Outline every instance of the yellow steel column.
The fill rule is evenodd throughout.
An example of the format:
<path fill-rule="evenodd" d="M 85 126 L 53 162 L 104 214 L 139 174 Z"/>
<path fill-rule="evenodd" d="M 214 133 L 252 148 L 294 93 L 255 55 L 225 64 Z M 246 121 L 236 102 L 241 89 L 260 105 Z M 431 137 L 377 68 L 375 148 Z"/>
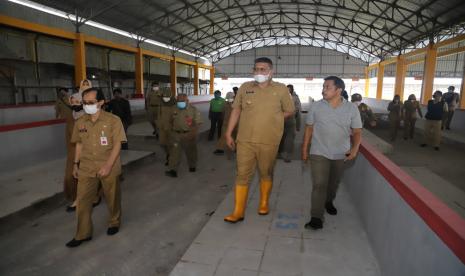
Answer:
<path fill-rule="evenodd" d="M 464 109 L 465 109 L 465 71 L 464 69 L 462 80 L 460 93 L 460 97 L 459 108 Z"/>
<path fill-rule="evenodd" d="M 369 71 L 371 71 L 367 68 L 369 67 L 365 67 L 365 97 L 368 97 L 369 95 Z"/>
<path fill-rule="evenodd" d="M 434 44 L 430 44 L 428 47 L 425 58 L 424 72 L 423 79 L 421 98 L 421 103 L 426 104 L 432 98 L 433 86 L 434 82 L 435 72 L 437 53 L 437 49 Z"/>
<path fill-rule="evenodd" d="M 177 80 L 176 57 L 173 56 L 173 57 L 170 62 L 170 76 L 171 90 L 173 95 L 176 96 L 177 94 Z"/>
<path fill-rule="evenodd" d="M 74 55 L 75 77 L 75 86 L 79 86 L 81 81 L 86 78 L 86 60 L 85 45 L 85 41 L 84 34 L 80 33 L 76 33 L 75 35 L 74 44 Z"/>
<path fill-rule="evenodd" d="M 381 61 L 378 65 L 377 80 L 377 89 L 376 98 L 377 100 L 381 100 L 382 98 L 383 80 L 384 78 L 384 64 L 381 63 Z"/>
<path fill-rule="evenodd" d="M 137 98 L 143 98 L 144 92 L 144 83 L 143 79 L 144 67 L 143 61 L 144 63 L 144 57 L 142 51 L 143 50 L 139 47 L 137 48 L 137 52 L 135 55 L 135 75 L 136 89 L 134 97 Z"/>
<path fill-rule="evenodd" d="M 199 95 L 199 66 L 197 61 L 196 64 L 194 66 L 194 95 Z"/>
<path fill-rule="evenodd" d="M 397 59 L 396 70 L 395 89 L 395 95 L 399 95 L 402 101 L 404 98 L 404 89 L 406 70 L 405 60 L 402 56 L 398 56 Z"/>
<path fill-rule="evenodd" d="M 212 64 L 210 71 L 210 91 L 209 89 L 210 94 L 214 94 L 214 82 L 215 72 L 215 68 Z"/>

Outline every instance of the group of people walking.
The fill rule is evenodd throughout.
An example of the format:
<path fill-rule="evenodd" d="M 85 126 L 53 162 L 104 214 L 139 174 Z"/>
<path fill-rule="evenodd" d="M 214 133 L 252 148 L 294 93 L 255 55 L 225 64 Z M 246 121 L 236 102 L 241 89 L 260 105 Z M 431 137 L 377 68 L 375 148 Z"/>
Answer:
<path fill-rule="evenodd" d="M 276 160 L 280 155 L 286 163 L 291 161 L 296 131 L 300 131 L 302 106 L 292 85 L 286 85 L 273 81 L 273 63 L 269 58 L 264 57 L 255 59 L 253 71 L 254 80 L 235 87 L 222 98 L 220 91 L 215 91 L 209 109 L 210 128 L 207 140 L 212 141 L 216 134 L 218 138 L 214 155 L 226 154 L 229 160 L 236 153 L 237 170 L 234 185 L 235 200 L 232 212 L 223 219 L 228 223 L 243 221 L 250 184 L 257 169 L 259 174 L 260 198 L 257 210 L 259 215 L 267 215 L 269 211 L 269 200 L 273 185 L 273 177 Z M 110 211 L 107 234 L 114 235 L 119 231 L 121 216 L 121 202 L 119 182 L 121 172 L 120 149 L 127 143 L 126 132 L 132 121 L 129 103 L 122 96 L 121 90 L 115 88 L 113 101 L 106 103 L 101 89 L 93 88 L 89 80 L 84 80 L 78 92 L 69 97 L 63 90 L 59 90 L 59 100 L 57 104 L 57 114 L 67 120 L 68 161 L 65 179 L 65 194 L 73 204 L 68 207 L 70 211 L 77 211 L 77 232 L 67 246 L 74 247 L 92 239 L 92 208 L 99 200 L 99 195 L 103 194 Z M 359 150 L 363 125 L 376 126 L 376 119 L 370 108 L 363 102 L 360 94 L 354 94 L 349 103 L 343 80 L 335 76 L 325 77 L 322 91 L 323 99 L 311 104 L 305 122 L 304 135 L 301 150 L 301 160 L 310 163 L 312 174 L 312 186 L 310 220 L 304 228 L 319 229 L 324 226 L 324 214 L 336 215 L 338 211 L 334 203 L 340 180 L 348 161 L 355 159 Z M 163 88 L 155 81 L 146 96 L 145 106 L 153 131 L 165 155 L 166 176 L 177 177 L 182 152 L 186 154 L 189 173 L 196 173 L 198 156 L 197 147 L 199 128 L 202 122 L 199 110 L 191 104 L 186 94 L 173 95 L 169 88 Z M 407 101 L 401 103 L 400 97 L 396 95 L 388 107 L 391 130 L 391 139 L 395 139 L 401 120 L 405 122 L 404 139 L 413 138 L 417 114 L 422 117 L 422 111 L 414 95 L 410 95 Z M 447 97 L 437 90 L 432 100 L 428 102 L 425 131 L 428 143 L 439 149 L 437 134 L 446 112 L 448 116 L 443 126 L 449 130 L 453 113 Z M 453 96 L 453 103 L 458 102 L 457 96 Z"/>

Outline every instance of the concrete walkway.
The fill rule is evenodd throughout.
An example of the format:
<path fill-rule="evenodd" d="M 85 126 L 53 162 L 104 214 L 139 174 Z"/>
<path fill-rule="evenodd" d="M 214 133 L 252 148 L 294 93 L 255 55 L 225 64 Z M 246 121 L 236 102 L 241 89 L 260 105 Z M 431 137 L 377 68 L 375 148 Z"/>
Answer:
<path fill-rule="evenodd" d="M 326 215 L 325 227 L 321 230 L 316 231 L 304 229 L 304 225 L 309 219 L 311 184 L 308 166 L 302 167 L 300 160 L 288 163 L 278 160 L 276 170 L 273 191 L 271 197 L 271 213 L 266 216 L 259 216 L 257 212 L 259 197 L 259 191 L 256 178 L 249 194 L 248 206 L 244 222 L 234 224 L 225 223 L 222 218 L 232 211 L 234 195 L 230 192 L 173 270 L 170 276 L 249 275 L 274 275 L 278 276 L 303 275 L 380 275 L 378 265 L 358 215 L 343 185 L 340 190 L 335 204 L 339 209 L 339 214 L 335 216 Z"/>

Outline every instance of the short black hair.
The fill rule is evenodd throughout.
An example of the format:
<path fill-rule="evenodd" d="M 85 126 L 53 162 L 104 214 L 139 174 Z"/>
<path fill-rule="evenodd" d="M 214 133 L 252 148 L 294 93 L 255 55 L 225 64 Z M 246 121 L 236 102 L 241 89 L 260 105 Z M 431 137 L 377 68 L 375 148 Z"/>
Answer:
<path fill-rule="evenodd" d="M 442 93 L 443 94 L 440 90 L 436 90 L 433 94 L 433 98 L 436 94 L 442 97 Z"/>
<path fill-rule="evenodd" d="M 99 101 L 105 100 L 105 97 L 103 91 L 101 89 L 93 87 L 87 89 L 82 92 L 82 97 L 83 99 L 85 95 L 91 92 L 96 92 L 96 100 Z"/>
<path fill-rule="evenodd" d="M 288 84 L 287 86 L 288 88 L 292 88 L 292 90 L 294 90 L 294 86 L 292 84 Z"/>
<path fill-rule="evenodd" d="M 232 88 L 233 91 L 237 91 L 239 88 L 235 86 L 235 87 Z"/>
<path fill-rule="evenodd" d="M 221 91 L 220 90 L 216 90 L 215 89 L 214 94 L 220 94 L 221 96 Z"/>
<path fill-rule="evenodd" d="M 119 88 L 115 88 L 113 91 L 113 95 L 118 94 L 122 94 L 122 90 Z"/>
<path fill-rule="evenodd" d="M 58 87 L 57 90 L 57 94 L 58 94 L 62 91 L 64 91 L 66 94 L 68 91 L 68 89 L 64 87 Z"/>
<path fill-rule="evenodd" d="M 331 76 L 324 78 L 324 81 L 331 80 L 335 83 L 334 84 L 337 88 L 341 88 L 342 89 L 341 93 L 344 89 L 345 91 L 345 85 L 344 81 L 340 78 L 336 76 Z"/>
<path fill-rule="evenodd" d="M 256 59 L 255 59 L 254 63 L 256 64 L 257 63 L 265 63 L 269 64 L 270 68 L 273 68 L 273 64 L 271 60 L 272 59 L 270 59 L 266 57 L 260 57 Z"/>

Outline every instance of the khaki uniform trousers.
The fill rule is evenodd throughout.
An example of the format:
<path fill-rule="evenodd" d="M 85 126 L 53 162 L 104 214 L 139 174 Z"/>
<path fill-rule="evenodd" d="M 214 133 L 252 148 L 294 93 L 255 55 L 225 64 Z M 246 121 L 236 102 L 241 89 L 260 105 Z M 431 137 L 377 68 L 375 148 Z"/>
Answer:
<path fill-rule="evenodd" d="M 77 189 L 77 180 L 73 176 L 73 172 L 75 152 L 75 144 L 70 142 L 74 125 L 74 121 L 67 121 L 66 124 L 66 133 L 65 133 L 67 149 L 67 157 L 65 170 L 64 181 L 64 194 L 66 199 L 72 202 L 76 199 Z"/>
<path fill-rule="evenodd" d="M 407 119 L 404 119 L 404 137 L 405 139 L 409 138 L 413 139 L 415 131 L 416 118 L 411 118 Z"/>
<path fill-rule="evenodd" d="M 169 169 L 176 171 L 179 165 L 181 158 L 181 154 L 184 150 L 188 162 L 189 168 L 195 168 L 197 163 L 197 142 L 196 137 L 191 137 L 190 132 L 184 133 L 180 133 L 172 131 L 170 138 L 171 140 L 169 158 Z"/>
<path fill-rule="evenodd" d="M 441 138 L 441 125 L 442 121 L 440 120 L 425 120 L 425 127 L 424 131 L 425 143 L 431 145 L 437 148 L 440 144 Z"/>
<path fill-rule="evenodd" d="M 315 217 L 324 220 L 325 202 L 331 202 L 335 199 L 338 188 L 345 166 L 344 160 L 331 160 L 319 155 L 310 155 L 310 161 L 312 180 L 311 210 L 311 217 Z"/>
<path fill-rule="evenodd" d="M 157 132 L 156 120 L 157 122 L 157 113 L 158 107 L 154 106 L 148 106 L 147 111 L 147 118 L 149 122 L 152 126 L 155 132 L 156 130 Z"/>
<path fill-rule="evenodd" d="M 78 223 L 77 232 L 75 238 L 77 240 L 81 240 L 92 236 L 92 232 L 93 228 L 92 223 L 92 219 L 93 203 L 99 187 L 99 183 L 101 183 L 103 191 L 110 215 L 108 225 L 108 227 L 119 227 L 121 219 L 121 193 L 119 179 L 119 175 L 112 173 L 108 176 L 103 178 L 84 176 L 79 176 L 77 192 L 77 212 Z"/>
<path fill-rule="evenodd" d="M 270 145 L 245 142 L 237 142 L 237 166 L 236 185 L 248 185 L 251 181 L 258 165 L 258 169 L 261 181 L 265 180 L 272 181 L 273 179 L 273 175 L 278 149 L 278 145 Z"/>

